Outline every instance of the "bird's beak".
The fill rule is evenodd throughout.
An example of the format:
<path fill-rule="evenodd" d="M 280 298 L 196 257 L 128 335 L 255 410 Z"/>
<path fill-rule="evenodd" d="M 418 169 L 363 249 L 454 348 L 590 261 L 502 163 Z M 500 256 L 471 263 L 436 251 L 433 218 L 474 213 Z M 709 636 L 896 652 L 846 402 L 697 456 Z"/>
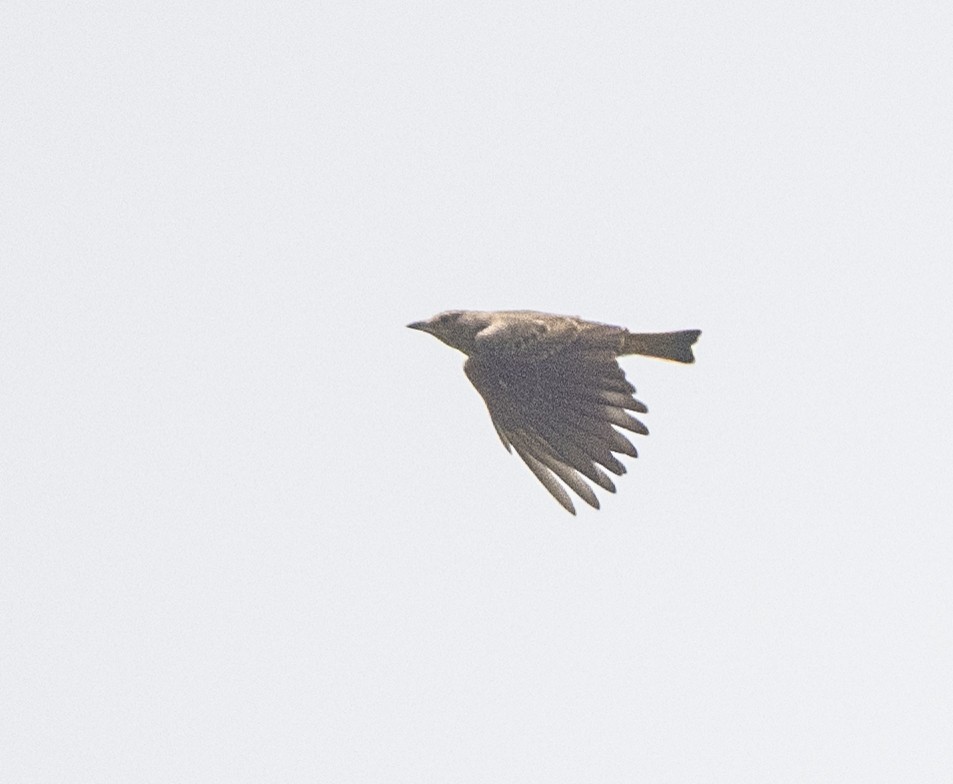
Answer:
<path fill-rule="evenodd" d="M 406 325 L 408 328 L 423 331 L 429 331 L 429 323 L 425 321 L 417 321 Z"/>

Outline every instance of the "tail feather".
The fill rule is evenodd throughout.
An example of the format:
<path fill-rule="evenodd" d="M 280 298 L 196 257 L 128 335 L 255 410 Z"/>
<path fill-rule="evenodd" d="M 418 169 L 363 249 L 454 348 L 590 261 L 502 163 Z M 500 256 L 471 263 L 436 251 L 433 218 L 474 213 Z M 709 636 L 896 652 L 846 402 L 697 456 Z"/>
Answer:
<path fill-rule="evenodd" d="M 695 359 L 691 348 L 701 333 L 699 329 L 661 333 L 629 333 L 625 337 L 621 354 L 637 354 L 661 358 L 686 363 L 693 363 Z"/>

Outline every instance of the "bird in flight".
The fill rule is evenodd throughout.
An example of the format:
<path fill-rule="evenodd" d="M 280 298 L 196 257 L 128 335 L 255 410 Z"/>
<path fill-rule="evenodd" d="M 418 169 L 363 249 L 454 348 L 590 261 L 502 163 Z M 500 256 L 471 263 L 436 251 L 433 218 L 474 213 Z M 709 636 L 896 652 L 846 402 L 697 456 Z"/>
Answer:
<path fill-rule="evenodd" d="M 692 347 L 700 335 L 699 329 L 660 333 L 632 333 L 624 328 L 571 317 L 532 311 L 480 311 L 452 310 L 406 326 L 426 332 L 468 356 L 463 370 L 484 400 L 497 433 L 508 451 L 514 450 L 553 497 L 571 514 L 577 513 L 565 486 L 597 510 L 601 504 L 587 480 L 612 493 L 616 486 L 603 469 L 620 476 L 627 471 L 615 454 L 637 457 L 635 446 L 616 427 L 647 436 L 648 431 L 644 424 L 628 412 L 646 413 L 648 408 L 634 397 L 635 387 L 627 381 L 616 359 L 620 355 L 638 354 L 686 363 L 694 362 Z"/>

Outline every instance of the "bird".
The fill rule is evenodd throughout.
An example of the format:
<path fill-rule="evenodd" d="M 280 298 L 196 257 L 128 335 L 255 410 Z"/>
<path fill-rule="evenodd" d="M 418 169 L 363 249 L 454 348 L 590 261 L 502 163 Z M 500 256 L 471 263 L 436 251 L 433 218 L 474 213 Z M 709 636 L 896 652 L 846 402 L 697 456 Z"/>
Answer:
<path fill-rule="evenodd" d="M 629 412 L 647 414 L 648 408 L 634 397 L 636 391 L 617 362 L 618 356 L 637 354 L 685 363 L 694 363 L 693 346 L 702 332 L 696 329 L 657 333 L 631 333 L 625 328 L 578 318 L 528 310 L 492 311 L 448 310 L 423 321 L 412 322 L 406 327 L 428 333 L 466 355 L 464 372 L 484 400 L 496 432 L 509 453 L 514 450 L 540 482 L 567 512 L 577 514 L 566 487 L 595 509 L 601 504 L 589 482 L 613 494 L 617 488 L 606 471 L 621 477 L 627 468 L 615 455 L 637 457 L 637 449 L 618 428 L 648 436 L 647 426 Z"/>

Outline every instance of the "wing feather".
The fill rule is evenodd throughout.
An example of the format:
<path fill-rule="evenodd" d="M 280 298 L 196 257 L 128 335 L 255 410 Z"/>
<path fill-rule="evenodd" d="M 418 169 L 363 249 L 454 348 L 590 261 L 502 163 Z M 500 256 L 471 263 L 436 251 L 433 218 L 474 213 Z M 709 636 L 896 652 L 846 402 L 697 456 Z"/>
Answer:
<path fill-rule="evenodd" d="M 593 507 L 598 509 L 600 505 L 598 499 L 590 486 L 569 466 L 560 461 L 548 446 L 543 439 L 533 435 L 520 432 L 513 435 L 512 442 L 517 451 L 525 462 L 527 454 L 550 470 L 555 475 L 581 498 Z"/>
<path fill-rule="evenodd" d="M 615 492 L 615 486 L 611 479 L 593 462 L 594 458 L 583 447 L 578 444 L 572 434 L 561 432 L 557 429 L 544 422 L 535 423 L 535 430 L 556 454 L 560 461 L 610 492 Z"/>
<path fill-rule="evenodd" d="M 557 482 L 551 471 L 543 465 L 531 455 L 525 452 L 519 447 L 514 447 L 517 453 L 532 472 L 551 495 L 570 513 L 575 516 L 576 512 L 573 503 L 563 487 Z"/>
<path fill-rule="evenodd" d="M 616 428 L 647 435 L 646 426 L 627 411 L 643 413 L 648 409 L 632 396 L 636 389 L 626 379 L 615 358 L 616 347 L 608 348 L 605 341 L 615 336 L 580 338 L 564 350 L 535 355 L 521 347 L 517 353 L 489 352 L 471 355 L 465 365 L 465 372 L 485 401 L 492 420 L 504 446 L 513 448 L 535 476 L 562 506 L 575 515 L 575 510 L 565 487 L 594 507 L 599 509 L 599 501 L 587 479 L 607 491 L 615 492 L 615 485 L 603 468 L 617 475 L 625 474 L 625 467 L 614 453 L 637 457 L 635 446 Z"/>

